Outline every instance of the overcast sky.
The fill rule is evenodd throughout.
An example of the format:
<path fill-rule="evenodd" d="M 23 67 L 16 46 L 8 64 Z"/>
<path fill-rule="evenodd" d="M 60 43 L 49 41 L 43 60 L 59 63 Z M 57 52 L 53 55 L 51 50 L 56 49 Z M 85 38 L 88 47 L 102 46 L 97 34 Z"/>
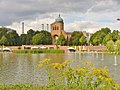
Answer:
<path fill-rule="evenodd" d="M 55 20 L 58 16 L 59 12 L 64 20 L 65 26 L 65 31 L 71 32 L 75 30 L 92 32 L 96 32 L 95 31 L 100 29 L 101 28 L 108 27 L 112 29 L 113 30 L 120 30 L 120 21 L 115 20 L 118 18 L 120 18 L 120 0 L 0 0 L 0 26 L 6 26 L 17 30 L 18 33 L 21 33 L 21 24 L 24 20 L 25 24 L 25 32 L 31 28 L 35 30 L 41 30 L 41 24 L 50 24 L 55 21 Z"/>

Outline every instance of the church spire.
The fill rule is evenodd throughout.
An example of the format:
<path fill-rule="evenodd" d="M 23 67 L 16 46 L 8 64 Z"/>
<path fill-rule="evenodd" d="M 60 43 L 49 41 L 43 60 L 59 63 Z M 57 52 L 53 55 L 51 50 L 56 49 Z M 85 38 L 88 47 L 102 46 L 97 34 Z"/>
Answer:
<path fill-rule="evenodd" d="M 55 20 L 58 22 L 59 22 L 63 23 L 63 19 L 61 17 L 59 13 L 59 17 Z"/>
<path fill-rule="evenodd" d="M 59 12 L 59 16 L 60 18 L 60 14 Z"/>

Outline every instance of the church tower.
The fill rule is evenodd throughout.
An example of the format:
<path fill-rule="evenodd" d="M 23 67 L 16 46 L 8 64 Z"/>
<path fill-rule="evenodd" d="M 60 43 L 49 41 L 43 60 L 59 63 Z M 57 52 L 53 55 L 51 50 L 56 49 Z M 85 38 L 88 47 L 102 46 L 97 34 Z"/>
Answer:
<path fill-rule="evenodd" d="M 61 33 L 62 34 L 63 34 L 68 43 L 69 43 L 71 36 L 71 34 L 66 32 L 65 33 L 64 26 L 64 22 L 60 15 L 60 13 L 57 19 L 54 20 L 56 21 L 51 24 L 51 30 L 52 40 L 52 44 L 55 44 L 57 40 Z"/>
<path fill-rule="evenodd" d="M 62 34 L 63 29 L 64 31 L 64 24 L 63 20 L 60 15 L 60 13 L 57 19 L 56 19 L 54 23 L 51 24 L 51 33 L 53 41 L 53 43 L 54 45 L 60 35 L 61 34 Z"/>

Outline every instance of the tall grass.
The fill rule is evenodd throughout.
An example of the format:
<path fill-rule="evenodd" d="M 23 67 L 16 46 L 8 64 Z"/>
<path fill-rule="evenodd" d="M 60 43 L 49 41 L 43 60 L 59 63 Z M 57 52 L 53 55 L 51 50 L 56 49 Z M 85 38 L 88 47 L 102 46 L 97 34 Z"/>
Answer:
<path fill-rule="evenodd" d="M 0 88 L 0 90 L 44 90 L 43 86 L 34 85 L 26 84 L 21 84 L 11 85 L 13 84 L 7 85 L 2 85 L 1 83 Z M 48 89 L 47 88 L 47 90 L 48 90 Z"/>
<path fill-rule="evenodd" d="M 53 49 L 47 50 L 37 49 L 35 50 L 16 50 L 12 52 L 17 53 L 27 53 L 31 54 L 40 53 L 64 53 L 64 50 Z"/>

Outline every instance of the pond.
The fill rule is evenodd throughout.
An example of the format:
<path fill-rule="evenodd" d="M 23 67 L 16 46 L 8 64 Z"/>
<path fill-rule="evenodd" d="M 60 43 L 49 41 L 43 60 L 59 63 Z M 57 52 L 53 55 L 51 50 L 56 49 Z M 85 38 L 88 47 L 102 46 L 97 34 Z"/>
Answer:
<path fill-rule="evenodd" d="M 51 62 L 57 62 L 61 63 L 65 61 L 66 59 L 70 59 L 71 61 L 71 65 L 72 67 L 76 67 L 76 65 L 80 64 L 82 60 L 86 61 L 90 61 L 94 63 L 96 67 L 102 67 L 107 66 L 109 70 L 110 74 L 110 75 L 116 82 L 120 84 L 120 56 L 111 55 L 106 53 L 98 53 L 100 54 L 94 53 L 82 53 L 84 54 L 78 53 L 74 53 L 56 54 L 22 54 L 4 53 L 0 53 L 0 84 L 12 84 L 23 83 L 27 83 L 36 84 L 45 85 L 47 81 L 46 76 L 46 72 L 38 67 L 39 61 L 45 59 L 45 58 L 49 58 L 53 61 Z"/>

